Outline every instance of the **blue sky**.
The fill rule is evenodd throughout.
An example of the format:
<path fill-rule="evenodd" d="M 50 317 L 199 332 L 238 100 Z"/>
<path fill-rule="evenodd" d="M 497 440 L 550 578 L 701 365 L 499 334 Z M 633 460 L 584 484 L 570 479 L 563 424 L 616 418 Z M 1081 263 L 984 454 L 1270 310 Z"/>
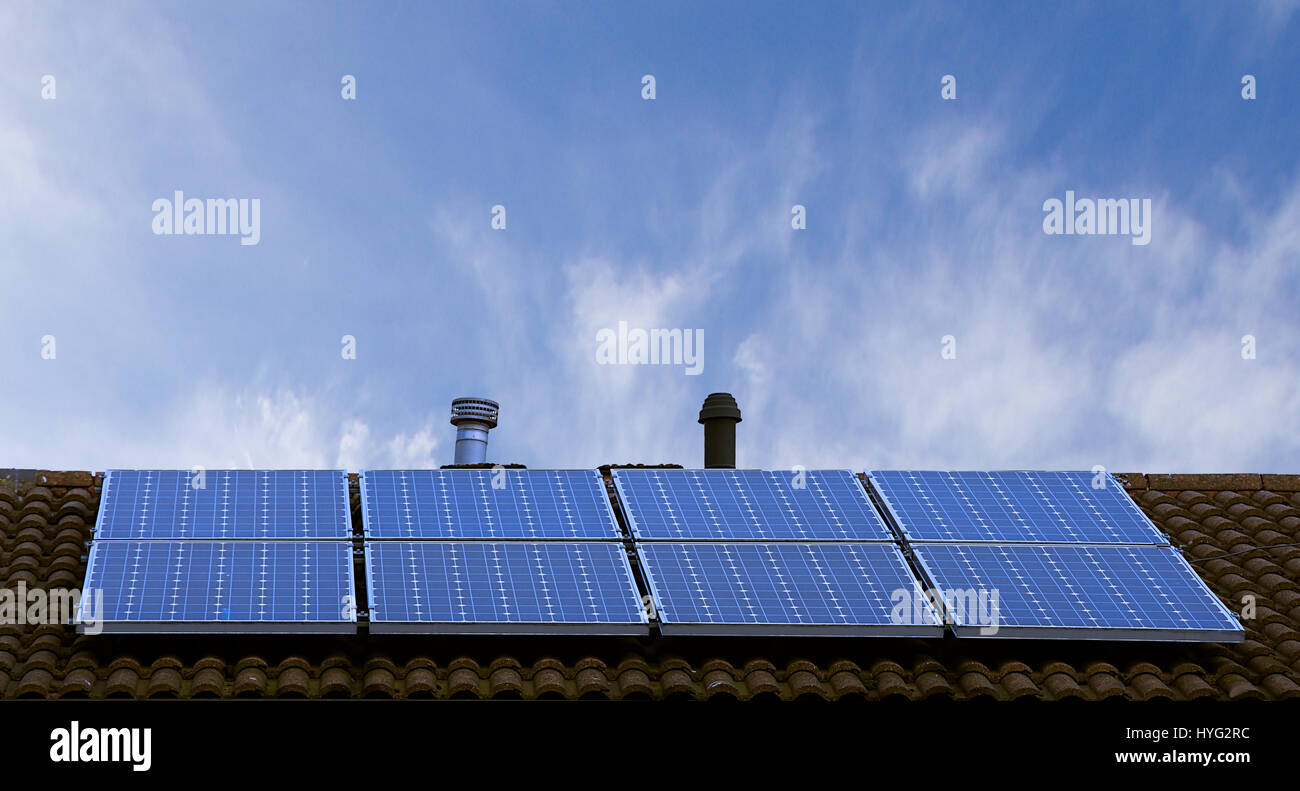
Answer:
<path fill-rule="evenodd" d="M 211 9 L 166 5 L 6 4 L 0 11 L 0 287 L 2 466 L 46 468 L 428 466 L 451 461 L 454 429 L 445 422 L 451 397 L 482 394 L 503 404 L 490 458 L 541 467 L 626 462 L 702 463 L 698 405 L 709 391 L 733 391 L 743 408 L 738 462 L 756 467 L 1107 468 L 1118 471 L 1297 471 L 1300 467 L 1300 19 L 1295 1 L 1232 6 L 1202 3 L 1035 5 L 704 4 L 227 4 Z M 1126 236 L 1046 236 L 1042 203 L 1065 195 L 1152 200 L 1151 244 L 1136 247 Z M 152 203 L 179 190 L 191 197 L 260 199 L 260 243 L 244 246 L 233 236 L 154 235 Z M 596 334 L 623 321 L 631 327 L 703 331 L 703 368 L 598 364 Z M 356 100 L 340 97 L 343 74 L 356 76 Z M 942 100 L 940 78 L 956 77 L 957 99 Z M 807 229 L 791 229 L 793 205 L 806 206 Z M 1242 99 L 1242 75 L 1256 76 L 1257 99 Z M 356 360 L 340 355 L 342 335 L 356 337 Z M 492 206 L 506 207 L 506 229 L 491 228 Z M 642 99 L 644 74 L 655 75 L 656 98 Z M 43 76 L 55 76 L 56 98 L 42 99 Z M 956 358 L 940 356 L 945 335 L 956 339 Z M 1243 359 L 1243 335 L 1254 337 L 1256 357 Z"/>

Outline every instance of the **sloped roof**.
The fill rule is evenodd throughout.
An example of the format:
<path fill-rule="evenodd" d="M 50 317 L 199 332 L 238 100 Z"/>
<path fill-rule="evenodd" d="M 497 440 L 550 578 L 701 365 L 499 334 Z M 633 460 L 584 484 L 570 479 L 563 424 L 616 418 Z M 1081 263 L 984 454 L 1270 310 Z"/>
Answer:
<path fill-rule="evenodd" d="M 0 697 L 425 697 L 772 698 L 879 699 L 887 698 L 1016 699 L 1300 699 L 1300 547 L 1284 545 L 1300 542 L 1300 475 L 1127 475 L 1121 476 L 1134 500 L 1188 555 L 1211 589 L 1239 612 L 1244 595 L 1256 595 L 1256 618 L 1244 621 L 1247 639 L 1238 645 L 890 639 L 492 637 L 368 636 L 88 636 L 75 634 L 71 627 L 0 625 Z M 79 587 L 85 577 L 85 545 L 97 512 L 100 478 L 88 472 L 7 471 L 0 474 L 0 587 Z M 354 484 L 353 523 L 361 523 Z"/>

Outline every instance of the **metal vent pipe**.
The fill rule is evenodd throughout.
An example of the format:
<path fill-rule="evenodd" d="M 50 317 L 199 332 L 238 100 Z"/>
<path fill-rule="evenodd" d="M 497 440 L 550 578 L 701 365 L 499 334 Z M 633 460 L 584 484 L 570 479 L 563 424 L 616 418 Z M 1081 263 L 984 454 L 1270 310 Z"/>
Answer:
<path fill-rule="evenodd" d="M 464 397 L 454 399 L 452 403 L 450 423 L 457 428 L 454 460 L 454 464 L 477 464 L 485 462 L 488 442 L 488 432 L 497 426 L 498 419 L 499 403 L 488 399 Z"/>
<path fill-rule="evenodd" d="M 699 414 L 698 422 L 704 425 L 704 467 L 734 469 L 736 461 L 736 424 L 742 421 L 741 412 L 734 397 L 728 393 L 712 393 L 705 399 Z"/>

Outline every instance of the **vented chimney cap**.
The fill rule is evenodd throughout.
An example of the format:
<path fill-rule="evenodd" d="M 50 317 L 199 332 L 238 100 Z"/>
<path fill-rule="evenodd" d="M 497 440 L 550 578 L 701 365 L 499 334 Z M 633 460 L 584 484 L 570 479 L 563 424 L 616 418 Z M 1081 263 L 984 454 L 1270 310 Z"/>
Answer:
<path fill-rule="evenodd" d="M 699 414 L 698 422 L 703 425 L 708 421 L 716 419 L 731 419 L 738 423 L 742 421 L 741 411 L 735 398 L 729 393 L 712 393 L 705 399 Z"/>
<path fill-rule="evenodd" d="M 481 398 L 463 397 L 452 400 L 450 424 L 458 426 L 463 422 L 473 422 L 485 424 L 487 428 L 496 428 L 498 419 L 499 404 L 493 400 Z"/>

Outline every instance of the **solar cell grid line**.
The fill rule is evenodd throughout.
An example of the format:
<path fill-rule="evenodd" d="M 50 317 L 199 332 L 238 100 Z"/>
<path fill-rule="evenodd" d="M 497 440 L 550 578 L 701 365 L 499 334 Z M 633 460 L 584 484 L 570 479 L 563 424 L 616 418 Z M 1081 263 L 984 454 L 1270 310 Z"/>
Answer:
<path fill-rule="evenodd" d="M 105 473 L 94 535 L 95 540 L 169 540 L 180 539 L 219 540 L 350 539 L 351 525 L 346 473 L 339 470 L 110 470 Z"/>
<path fill-rule="evenodd" d="M 855 476 L 849 470 L 811 470 L 807 471 L 640 469 L 614 469 L 613 476 L 622 508 L 637 541 L 685 541 L 708 540 L 733 541 L 890 541 L 894 539 Z"/>
<path fill-rule="evenodd" d="M 370 632 L 378 633 L 475 634 L 543 634 L 642 635 L 649 633 L 648 619 L 633 579 L 628 558 L 620 542 L 465 541 L 423 540 L 419 541 L 367 541 L 366 546 L 366 573 L 370 594 Z"/>
<path fill-rule="evenodd" d="M 360 474 L 366 538 L 370 539 L 539 540 L 608 540 L 621 538 L 604 484 L 597 470 L 454 469 L 450 470 L 365 470 Z"/>
<path fill-rule="evenodd" d="M 909 542 L 945 541 L 1007 543 L 1168 545 L 1168 538 L 1156 528 L 1124 490 L 1123 485 L 1107 473 L 1027 471 L 955 471 L 879 470 L 867 472 L 869 484 Z M 1093 486 L 1100 479 L 1102 487 Z"/>
<path fill-rule="evenodd" d="M 356 632 L 356 597 L 350 541 L 208 541 L 116 540 L 93 542 L 81 606 L 82 632 L 89 622 L 101 622 L 105 633 L 188 633 L 215 632 L 246 633 L 307 632 L 347 634 Z"/>
<path fill-rule="evenodd" d="M 953 615 L 953 631 L 960 637 L 1235 642 L 1245 639 L 1240 623 L 1214 595 L 1174 548 L 1157 546 L 1060 545 L 955 543 L 914 546 L 916 560 L 936 590 L 959 592 L 961 605 Z M 996 608 L 984 604 L 972 614 L 968 605 L 972 593 L 990 603 L 996 591 Z"/>
<path fill-rule="evenodd" d="M 944 631 L 937 612 L 923 597 L 919 580 L 913 575 L 899 549 L 891 544 L 842 542 L 650 542 L 638 544 L 639 558 L 664 634 L 709 635 L 887 636 L 940 637 Z"/>

